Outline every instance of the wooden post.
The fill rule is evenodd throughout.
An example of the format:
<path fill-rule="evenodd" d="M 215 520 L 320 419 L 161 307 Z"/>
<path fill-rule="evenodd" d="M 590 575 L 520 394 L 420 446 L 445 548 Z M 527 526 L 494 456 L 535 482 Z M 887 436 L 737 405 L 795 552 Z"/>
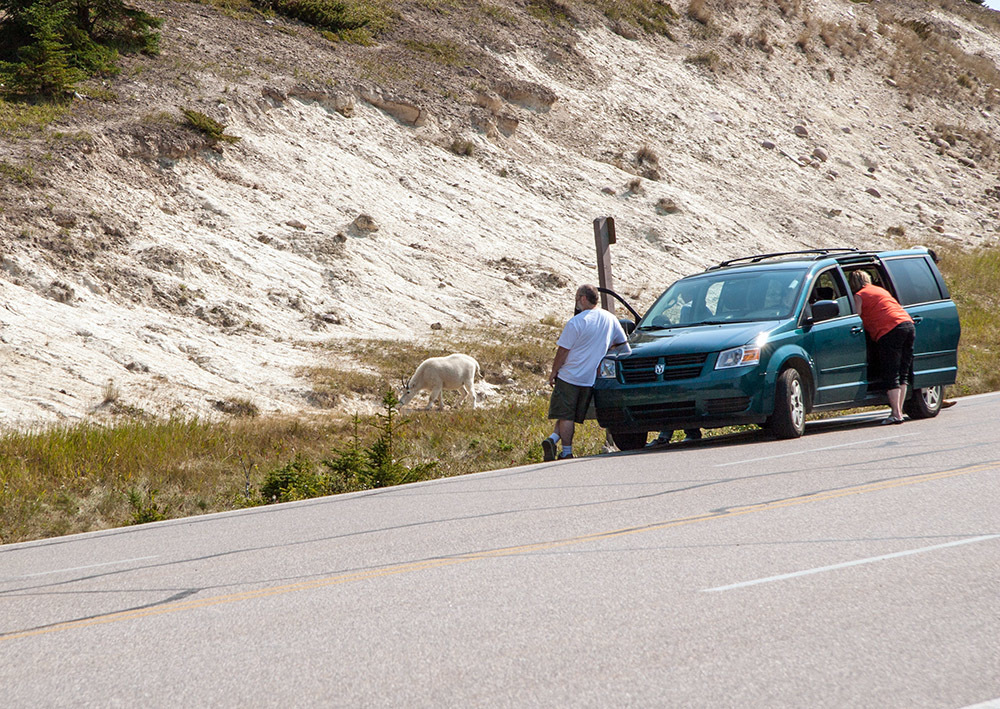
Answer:
<path fill-rule="evenodd" d="M 613 284 L 610 247 L 616 241 L 614 217 L 601 217 L 594 220 L 594 230 L 597 253 L 597 263 L 600 288 L 613 289 Z M 615 302 L 613 298 L 603 291 L 600 295 L 602 308 L 615 315 Z M 618 450 L 609 431 L 606 431 L 606 437 L 603 452 L 613 452 Z"/>
<path fill-rule="evenodd" d="M 609 246 L 616 242 L 614 217 L 601 217 L 594 220 L 594 229 L 597 254 L 597 262 L 599 281 L 599 286 L 613 291 L 613 284 L 611 260 Z M 615 315 L 615 303 L 613 298 L 604 292 L 600 294 L 602 308 Z"/>

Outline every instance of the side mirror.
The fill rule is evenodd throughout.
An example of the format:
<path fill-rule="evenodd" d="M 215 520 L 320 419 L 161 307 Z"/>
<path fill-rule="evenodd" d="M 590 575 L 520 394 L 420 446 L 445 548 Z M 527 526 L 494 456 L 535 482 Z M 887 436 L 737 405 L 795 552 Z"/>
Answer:
<path fill-rule="evenodd" d="M 838 303 L 832 300 L 822 300 L 811 304 L 811 319 L 813 323 L 816 323 L 835 318 L 840 316 L 840 309 Z"/>
<path fill-rule="evenodd" d="M 636 322 L 630 319 L 626 318 L 619 318 L 619 322 L 626 333 L 626 335 L 631 335 L 634 331 L 636 327 Z"/>

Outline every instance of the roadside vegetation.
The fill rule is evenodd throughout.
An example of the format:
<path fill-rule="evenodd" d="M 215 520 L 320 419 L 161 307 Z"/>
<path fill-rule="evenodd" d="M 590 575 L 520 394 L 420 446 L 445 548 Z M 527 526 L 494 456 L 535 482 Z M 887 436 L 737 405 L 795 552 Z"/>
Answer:
<path fill-rule="evenodd" d="M 548 318 L 521 328 L 490 328 L 441 334 L 432 346 L 384 340 L 331 343 L 326 350 L 328 365 L 303 374 L 311 379 L 316 400 L 349 411 L 351 401 L 366 402 L 375 413 L 292 418 L 258 416 L 253 406 L 220 423 L 188 418 L 156 421 L 122 414 L 110 425 L 87 423 L 0 435 L 0 544 L 346 492 L 540 462 L 539 441 L 551 431 L 547 415 L 547 372 L 561 323 Z M 939 249 L 940 264 L 959 309 L 963 328 L 958 381 L 949 394 L 964 395 L 1000 390 L 1000 374 L 995 368 L 1000 346 L 1000 253 L 993 249 Z M 480 408 L 399 411 L 396 392 L 424 357 L 463 351 L 475 356 L 493 390 Z M 602 452 L 604 433 L 592 420 L 577 428 L 576 455 L 596 455 Z M 724 429 L 706 432 L 707 436 L 731 433 Z"/>

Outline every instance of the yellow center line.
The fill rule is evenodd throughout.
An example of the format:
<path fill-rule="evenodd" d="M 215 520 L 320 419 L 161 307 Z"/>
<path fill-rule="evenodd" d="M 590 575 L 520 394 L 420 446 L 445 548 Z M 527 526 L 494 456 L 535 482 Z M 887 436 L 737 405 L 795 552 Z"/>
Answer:
<path fill-rule="evenodd" d="M 149 617 L 301 591 L 327 587 L 454 565 L 480 560 L 514 556 L 549 550 L 702 522 L 785 508 L 924 483 L 1000 468 L 1000 460 L 953 470 L 922 474 L 870 483 L 751 505 L 726 509 L 639 526 L 593 533 L 571 538 L 509 547 L 391 565 L 384 568 L 353 572 L 296 583 L 172 603 L 146 608 L 107 614 L 93 618 L 64 622 L 41 628 L 0 636 L 0 641 L 16 639 L 140 618 Z"/>

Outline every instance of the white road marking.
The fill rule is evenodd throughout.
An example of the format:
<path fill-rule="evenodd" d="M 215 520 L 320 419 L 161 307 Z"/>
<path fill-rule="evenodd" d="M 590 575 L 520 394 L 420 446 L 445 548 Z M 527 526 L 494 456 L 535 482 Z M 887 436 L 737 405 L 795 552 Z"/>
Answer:
<path fill-rule="evenodd" d="M 860 446 L 895 439 L 920 435 L 917 433 L 904 434 L 835 445 L 817 448 L 811 448 L 800 451 L 786 453 L 719 464 L 717 464 L 713 467 L 725 467 L 781 458 L 796 455 L 804 455 L 813 454 L 820 451 L 836 449 L 845 447 Z"/>
<path fill-rule="evenodd" d="M 948 543 L 894 553 L 801 571 L 758 579 L 714 588 L 700 589 L 704 592 L 713 592 L 731 590 L 776 581 L 785 580 L 802 576 L 834 570 L 906 556 L 941 549 L 1000 538 L 1000 533 L 955 541 Z"/>
<path fill-rule="evenodd" d="M 963 709 L 1000 709 L 1000 698 L 996 699 L 990 700 L 980 703 L 973 705 L 969 705 Z"/>
<path fill-rule="evenodd" d="M 111 565 L 122 564 L 152 559 L 158 557 L 154 556 L 150 556 L 121 560 L 107 562 L 77 567 L 58 569 L 15 577 L 10 577 L 4 580 L 14 580 L 68 572 L 72 572 L 94 568 Z"/>

